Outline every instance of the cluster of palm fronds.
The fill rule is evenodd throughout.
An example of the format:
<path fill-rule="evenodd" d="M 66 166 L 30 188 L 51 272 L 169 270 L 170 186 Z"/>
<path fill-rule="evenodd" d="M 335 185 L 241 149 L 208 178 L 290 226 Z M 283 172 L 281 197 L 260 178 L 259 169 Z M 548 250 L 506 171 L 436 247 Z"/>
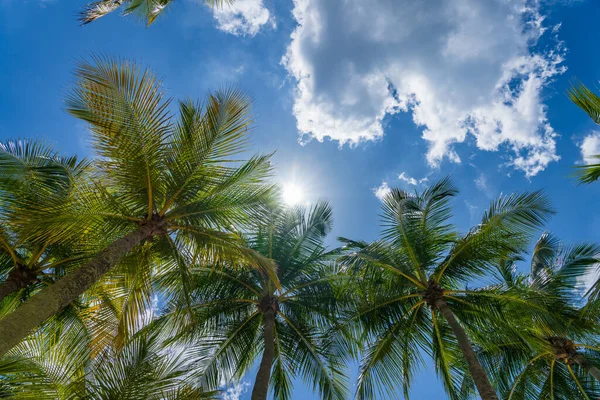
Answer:
<path fill-rule="evenodd" d="M 543 234 L 532 251 L 529 274 L 518 273 L 533 240 L 553 211 L 542 192 L 506 195 L 493 202 L 478 225 L 463 235 L 451 223 L 451 201 L 458 192 L 447 178 L 416 194 L 393 189 L 384 202 L 382 238 L 371 243 L 342 239 L 343 247 L 331 250 L 324 245 L 332 226 L 332 208 L 323 200 L 309 208 L 281 206 L 276 186 L 269 183 L 271 168 L 268 154 L 244 158 L 251 121 L 250 102 L 241 91 L 228 90 L 209 95 L 204 103 L 182 102 L 173 107 L 153 73 L 125 60 L 95 59 L 77 69 L 77 82 L 67 101 L 68 112 L 88 123 L 98 157 L 92 161 L 63 157 L 42 144 L 19 139 L 0 145 L 0 397 L 19 399 L 215 399 L 224 384 L 238 380 L 258 364 L 252 399 L 293 399 L 293 380 L 301 378 L 324 399 L 396 397 L 399 390 L 408 398 L 412 378 L 428 356 L 432 359 L 450 398 L 564 399 L 600 397 L 600 346 L 597 325 L 600 284 L 596 281 L 587 292 L 580 287 L 600 261 L 600 247 L 592 243 L 566 247 L 550 234 Z M 347 365 L 354 359 L 361 359 L 356 392 L 347 377 Z"/>
<path fill-rule="evenodd" d="M 81 12 L 79 18 L 82 24 L 87 24 L 115 11 L 121 9 L 124 15 L 136 17 L 145 22 L 148 26 L 155 22 L 158 17 L 164 13 L 173 0 L 97 0 L 87 4 Z M 223 7 L 234 2 L 236 0 L 204 0 L 209 7 Z"/>

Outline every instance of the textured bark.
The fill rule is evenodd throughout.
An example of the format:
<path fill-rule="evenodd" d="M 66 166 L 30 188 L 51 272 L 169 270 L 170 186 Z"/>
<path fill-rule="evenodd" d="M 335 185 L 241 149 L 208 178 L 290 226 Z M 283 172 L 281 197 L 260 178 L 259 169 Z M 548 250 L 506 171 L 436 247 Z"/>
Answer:
<path fill-rule="evenodd" d="M 41 324 L 47 319 L 59 312 L 71 302 L 86 291 L 106 273 L 125 255 L 134 247 L 153 234 L 155 228 L 151 225 L 142 225 L 139 229 L 112 243 L 103 250 L 92 260 L 75 271 L 67 275 L 55 283 L 45 288 L 25 302 L 13 312 L 0 320 L 0 357 L 4 356 L 9 350 L 23 339 L 35 328 Z"/>
<path fill-rule="evenodd" d="M 435 304 L 436 308 L 440 311 L 447 321 L 458 341 L 459 346 L 467 362 L 470 373 L 474 381 L 480 396 L 484 400 L 498 400 L 498 397 L 482 366 L 479 362 L 468 338 L 464 330 L 446 303 L 443 299 L 436 299 Z"/>
<path fill-rule="evenodd" d="M 37 273 L 31 270 L 26 266 L 18 264 L 9 273 L 6 280 L 0 285 L 0 302 L 4 300 L 4 298 L 16 292 L 21 289 L 25 288 L 37 280 Z"/>
<path fill-rule="evenodd" d="M 272 309 L 264 311 L 264 349 L 259 369 L 255 381 L 251 398 L 253 400 L 266 400 L 268 394 L 271 371 L 274 357 L 274 335 L 275 311 Z"/>
<path fill-rule="evenodd" d="M 6 280 L 8 281 L 6 281 L 0 285 L 0 302 L 6 297 L 19 290 L 19 286 L 17 282 Z"/>
<path fill-rule="evenodd" d="M 591 363 L 586 357 L 581 354 L 577 353 L 572 358 L 574 361 L 584 369 L 599 382 L 600 382 L 600 370 Z"/>

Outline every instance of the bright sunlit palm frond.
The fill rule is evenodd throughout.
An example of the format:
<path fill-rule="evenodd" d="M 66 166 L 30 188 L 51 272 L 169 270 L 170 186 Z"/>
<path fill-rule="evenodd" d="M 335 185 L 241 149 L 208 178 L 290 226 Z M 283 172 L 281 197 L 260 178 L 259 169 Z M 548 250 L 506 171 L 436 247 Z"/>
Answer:
<path fill-rule="evenodd" d="M 26 234 L 45 240 L 64 241 L 82 238 L 104 251 L 99 251 L 76 270 L 36 293 L 13 312 L 0 321 L 0 331 L 7 329 L 7 335 L 17 342 L 33 329 L 96 284 L 129 253 L 134 252 L 148 240 L 164 244 L 160 249 L 170 249 L 172 257 L 179 258 L 177 250 L 187 247 L 194 253 L 201 254 L 205 263 L 226 263 L 233 266 L 253 266 L 272 278 L 276 286 L 275 268 L 271 260 L 246 246 L 239 232 L 253 221 L 262 218 L 274 194 L 274 186 L 266 181 L 272 171 L 268 155 L 258 155 L 245 160 L 240 153 L 245 150 L 251 121 L 250 102 L 244 93 L 235 89 L 226 89 L 209 95 L 204 106 L 181 105 L 179 119 L 169 109 L 162 84 L 153 73 L 132 62 L 109 58 L 95 58 L 90 62 L 82 62 L 77 71 L 77 80 L 67 102 L 68 111 L 89 124 L 94 146 L 100 157 L 96 163 L 100 167 L 81 185 L 77 185 L 65 201 L 54 204 L 52 208 L 32 207 Z M 136 293 L 131 315 L 137 315 L 148 303 L 144 282 Z M 35 318 L 21 318 L 28 308 L 35 309 Z M 12 346 L 12 342 L 4 341 L 1 355 Z"/>
<path fill-rule="evenodd" d="M 122 9 L 123 15 L 126 16 L 130 15 L 138 18 L 145 22 L 147 26 L 155 22 L 157 18 L 165 12 L 173 0 L 99 0 L 87 4 L 80 13 L 79 19 L 82 24 L 87 24 L 92 22 L 117 10 Z M 206 5 L 210 7 L 219 8 L 232 4 L 236 0 L 205 0 Z"/>

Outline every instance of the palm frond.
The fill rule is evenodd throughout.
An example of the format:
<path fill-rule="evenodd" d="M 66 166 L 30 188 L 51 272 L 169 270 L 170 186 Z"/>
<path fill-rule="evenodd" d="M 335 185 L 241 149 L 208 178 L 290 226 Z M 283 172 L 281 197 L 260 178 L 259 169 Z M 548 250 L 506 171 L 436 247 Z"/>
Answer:
<path fill-rule="evenodd" d="M 147 26 L 155 22 L 157 18 L 165 12 L 170 3 L 174 0 L 100 0 L 87 4 L 80 13 L 79 19 L 82 24 L 88 24 L 123 7 L 123 16 L 131 15 L 145 22 Z M 210 7 L 219 8 L 232 3 L 236 0 L 205 0 L 206 4 Z"/>

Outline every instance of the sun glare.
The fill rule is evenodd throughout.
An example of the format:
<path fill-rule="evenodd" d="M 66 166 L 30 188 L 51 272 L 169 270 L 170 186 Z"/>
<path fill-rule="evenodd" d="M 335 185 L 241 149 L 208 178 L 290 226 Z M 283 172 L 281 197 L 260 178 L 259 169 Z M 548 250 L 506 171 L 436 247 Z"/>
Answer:
<path fill-rule="evenodd" d="M 296 184 L 292 183 L 284 185 L 283 190 L 283 201 L 288 205 L 295 205 L 300 203 L 304 201 L 304 192 L 303 188 Z"/>

